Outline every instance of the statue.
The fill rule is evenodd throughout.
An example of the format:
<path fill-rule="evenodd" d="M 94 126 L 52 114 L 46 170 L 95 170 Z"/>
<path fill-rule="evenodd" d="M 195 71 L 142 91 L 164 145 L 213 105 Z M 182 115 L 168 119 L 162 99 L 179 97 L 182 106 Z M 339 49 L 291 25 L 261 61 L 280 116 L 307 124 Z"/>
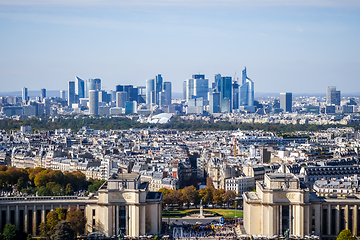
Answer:
<path fill-rule="evenodd" d="M 200 201 L 200 211 L 199 218 L 204 218 L 203 207 L 202 202 L 202 198 Z"/>
<path fill-rule="evenodd" d="M 125 235 L 122 231 L 123 230 L 119 229 L 118 234 L 118 240 L 122 240 L 123 239 Z"/>
<path fill-rule="evenodd" d="M 284 232 L 284 236 L 285 240 L 289 240 L 289 235 L 290 229 L 288 229 Z"/>

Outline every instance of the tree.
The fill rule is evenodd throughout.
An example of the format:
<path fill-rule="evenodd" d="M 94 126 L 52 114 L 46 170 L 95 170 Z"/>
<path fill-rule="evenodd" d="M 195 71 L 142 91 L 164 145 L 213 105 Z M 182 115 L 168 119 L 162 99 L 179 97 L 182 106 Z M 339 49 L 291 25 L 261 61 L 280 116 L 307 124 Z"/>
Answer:
<path fill-rule="evenodd" d="M 51 190 L 51 189 L 48 188 L 44 186 L 42 186 L 38 189 L 37 194 L 40 196 L 52 196 L 53 194 Z"/>
<path fill-rule="evenodd" d="M 228 208 L 230 204 L 231 206 L 234 202 L 236 197 L 235 192 L 231 191 L 232 190 L 227 190 L 224 195 L 224 204 L 225 202 L 228 206 Z"/>
<path fill-rule="evenodd" d="M 58 222 L 60 221 L 59 216 L 57 212 L 53 210 L 54 211 L 51 211 L 47 214 L 46 219 L 46 224 L 50 231 L 52 231 Z"/>
<path fill-rule="evenodd" d="M 174 190 L 170 190 L 170 193 L 165 196 L 167 196 L 166 201 L 167 204 L 171 204 L 173 206 L 175 204 L 176 204 L 180 207 L 182 207 L 182 193 L 180 191 Z"/>
<path fill-rule="evenodd" d="M 218 189 L 213 191 L 213 203 L 219 206 L 223 206 L 222 205 L 224 201 L 224 197 L 225 191 L 224 189 Z"/>
<path fill-rule="evenodd" d="M 39 227 L 40 236 L 44 238 L 49 238 L 50 234 L 50 230 L 46 223 L 47 222 L 42 222 L 42 224 L 41 222 L 39 226 L 38 229 Z"/>
<path fill-rule="evenodd" d="M 83 212 L 79 209 L 74 208 L 70 208 L 70 209 L 67 214 L 66 219 L 71 225 L 71 227 L 73 230 L 77 235 L 81 234 L 84 230 L 85 229 L 86 219 L 84 216 Z"/>
<path fill-rule="evenodd" d="M 62 207 L 60 208 L 56 208 L 55 211 L 58 215 L 58 219 L 61 220 L 65 220 L 66 218 L 66 209 Z"/>
<path fill-rule="evenodd" d="M 214 188 L 210 186 L 208 187 L 206 187 L 199 190 L 199 195 L 203 202 L 203 203 L 207 205 L 213 201 L 213 194 Z"/>
<path fill-rule="evenodd" d="M 353 236 L 352 235 L 352 234 L 350 230 L 349 229 L 345 229 L 341 231 L 337 237 L 337 240 L 354 240 L 357 238 Z"/>
<path fill-rule="evenodd" d="M 75 238 L 75 234 L 69 222 L 65 221 L 61 221 L 59 222 L 58 222 L 54 229 L 54 240 L 74 240 Z"/>
<path fill-rule="evenodd" d="M 24 177 L 20 177 L 17 182 L 16 189 L 16 190 L 20 192 L 24 189 L 26 189 L 27 185 L 26 181 L 25 181 Z"/>
<path fill-rule="evenodd" d="M 196 192 L 196 188 L 193 186 L 186 186 L 182 191 L 182 200 L 188 207 L 189 209 L 191 202 L 195 204 L 197 204 L 199 196 L 197 190 Z"/>
<path fill-rule="evenodd" d="M 71 183 L 68 183 L 66 186 L 65 191 L 65 195 L 69 196 L 74 194 L 74 191 L 72 186 Z"/>
<path fill-rule="evenodd" d="M 4 228 L 3 233 L 4 239 L 7 240 L 15 240 L 19 239 L 20 233 L 19 234 L 19 230 L 15 225 L 8 223 L 7 223 Z"/>
<path fill-rule="evenodd" d="M 166 188 L 161 188 L 157 191 L 160 192 L 164 195 L 164 196 L 170 193 L 170 190 Z"/>

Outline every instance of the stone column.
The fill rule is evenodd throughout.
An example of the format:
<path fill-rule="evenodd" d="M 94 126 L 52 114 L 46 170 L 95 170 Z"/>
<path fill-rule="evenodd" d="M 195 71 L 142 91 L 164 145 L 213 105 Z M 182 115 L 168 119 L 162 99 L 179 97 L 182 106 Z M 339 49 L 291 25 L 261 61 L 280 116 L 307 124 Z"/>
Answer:
<path fill-rule="evenodd" d="M 6 209 L 6 223 L 10 223 L 10 206 L 8 205 Z"/>
<path fill-rule="evenodd" d="M 349 205 L 345 205 L 344 213 L 345 229 L 349 229 Z"/>
<path fill-rule="evenodd" d="M 36 205 L 34 205 L 33 208 L 33 225 L 32 234 L 35 235 L 36 235 L 36 234 L 37 230 L 36 232 L 37 226 L 36 227 L 37 223 L 37 218 Z"/>
<path fill-rule="evenodd" d="M 304 205 L 304 235 L 308 235 L 309 231 L 309 224 L 310 226 L 309 222 L 310 220 L 309 211 L 309 207 L 308 205 Z"/>
<path fill-rule="evenodd" d="M 15 225 L 19 228 L 20 228 L 19 219 L 19 214 L 20 216 L 19 211 L 19 207 L 20 206 L 16 205 L 15 210 Z"/>
<path fill-rule="evenodd" d="M 331 213 L 332 207 L 329 203 L 327 211 L 327 229 L 328 227 L 327 231 L 327 235 L 331 235 L 331 220 L 332 222 Z"/>
<path fill-rule="evenodd" d="M 291 217 L 292 219 L 292 205 L 289 205 L 289 235 L 292 234 L 293 234 L 292 221 Z"/>
<path fill-rule="evenodd" d="M 145 227 L 146 222 L 145 219 L 146 215 L 145 214 L 146 210 L 144 205 L 143 205 L 141 206 L 140 207 L 140 235 L 145 235 L 146 231 L 146 225 Z"/>
<path fill-rule="evenodd" d="M 116 236 L 119 232 L 119 207 L 117 204 L 115 207 L 115 213 L 116 211 L 115 215 L 116 221 L 116 225 L 115 230 L 116 228 L 116 234 L 115 234 Z"/>
<path fill-rule="evenodd" d="M 353 235 L 357 236 L 357 221 L 358 209 L 357 205 L 354 206 L 353 217 L 352 215 L 353 221 L 353 227 L 352 231 Z"/>
<path fill-rule="evenodd" d="M 340 212 L 341 208 L 340 210 L 340 205 L 337 205 L 336 210 L 335 224 L 336 230 L 336 234 L 337 236 L 340 232 Z"/>
<path fill-rule="evenodd" d="M 25 205 L 24 210 L 24 230 L 27 234 L 29 230 L 28 229 L 28 212 L 27 205 Z"/>
<path fill-rule="evenodd" d="M 279 208 L 279 225 L 280 223 L 279 227 L 280 231 L 279 235 L 282 235 L 283 234 L 282 227 L 282 205 L 280 205 Z"/>
<path fill-rule="evenodd" d="M 45 205 L 42 205 L 41 220 L 41 222 L 46 222 L 46 216 Z"/>
<path fill-rule="evenodd" d="M 0 205 L 0 231 L 1 233 L 3 229 L 2 228 L 2 222 L 6 220 L 2 219 L 2 210 Z"/>

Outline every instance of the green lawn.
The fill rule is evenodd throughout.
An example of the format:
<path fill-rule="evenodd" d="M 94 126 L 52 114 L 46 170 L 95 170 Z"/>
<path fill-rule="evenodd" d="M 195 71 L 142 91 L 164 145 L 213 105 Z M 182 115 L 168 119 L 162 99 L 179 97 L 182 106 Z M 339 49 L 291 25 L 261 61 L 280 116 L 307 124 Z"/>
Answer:
<path fill-rule="evenodd" d="M 198 209 L 188 209 L 184 210 L 168 211 L 163 211 L 162 213 L 162 217 L 165 218 L 169 218 L 167 217 L 174 218 L 179 218 L 192 214 L 199 213 L 200 210 Z M 206 208 L 208 209 L 204 209 L 204 213 L 214 214 L 219 216 L 228 217 L 234 217 L 235 215 L 235 210 L 229 209 L 210 209 Z M 237 210 L 236 213 L 237 217 L 243 217 L 243 212 L 239 210 Z"/>

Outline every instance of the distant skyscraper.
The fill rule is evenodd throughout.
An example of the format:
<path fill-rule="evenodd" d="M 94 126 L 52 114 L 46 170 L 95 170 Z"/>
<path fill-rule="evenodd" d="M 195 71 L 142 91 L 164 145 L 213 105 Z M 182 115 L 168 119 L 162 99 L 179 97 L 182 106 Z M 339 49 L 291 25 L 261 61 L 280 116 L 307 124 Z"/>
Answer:
<path fill-rule="evenodd" d="M 75 82 L 75 92 L 78 96 L 80 98 L 85 98 L 85 81 L 80 78 L 77 76 L 76 75 Z"/>
<path fill-rule="evenodd" d="M 146 104 L 154 104 L 155 102 L 155 80 L 153 79 L 148 79 L 146 82 Z"/>
<path fill-rule="evenodd" d="M 172 91 L 172 87 L 171 82 L 164 82 L 163 85 L 163 90 L 165 97 L 165 105 L 169 106 L 170 104 L 171 106 Z"/>
<path fill-rule="evenodd" d="M 98 91 L 96 90 L 90 90 L 89 93 L 89 111 L 90 115 L 98 115 L 99 103 Z"/>
<path fill-rule="evenodd" d="M 280 108 L 284 110 L 284 112 L 292 112 L 292 93 L 288 92 L 286 93 L 280 93 Z"/>
<path fill-rule="evenodd" d="M 235 110 L 239 109 L 239 84 L 235 80 L 232 84 L 232 109 Z"/>
<path fill-rule="evenodd" d="M 22 90 L 22 101 L 26 103 L 28 99 L 28 89 L 25 87 L 23 87 Z"/>
<path fill-rule="evenodd" d="M 64 90 L 60 90 L 60 99 L 65 99 L 65 91 Z"/>
<path fill-rule="evenodd" d="M 327 89 L 326 100 L 326 104 L 328 105 L 332 105 L 332 104 L 336 105 L 340 105 L 341 93 L 340 91 L 337 91 L 335 86 L 328 86 Z"/>
<path fill-rule="evenodd" d="M 194 95 L 198 98 L 203 98 L 204 100 L 208 100 L 209 84 L 209 80 L 204 78 L 204 74 L 203 76 L 202 74 L 203 78 L 196 79 L 195 77 L 194 82 Z"/>
<path fill-rule="evenodd" d="M 133 85 L 117 85 L 116 88 L 116 92 L 127 92 L 127 100 L 125 101 L 136 101 L 138 97 L 138 90 L 136 87 L 135 89 Z"/>
<path fill-rule="evenodd" d="M 207 101 L 208 97 L 209 85 L 209 80 L 205 79 L 205 75 L 203 74 L 194 74 L 193 73 L 192 78 L 185 80 L 184 85 L 184 94 L 186 97 L 186 101 L 189 101 L 190 99 L 197 98 L 202 98 Z"/>
<path fill-rule="evenodd" d="M 71 107 L 74 102 L 75 104 L 75 82 L 73 81 L 69 81 L 68 84 L 68 106 Z"/>
<path fill-rule="evenodd" d="M 194 89 L 194 79 L 190 78 L 192 79 L 187 79 L 186 82 L 186 98 L 185 100 L 187 101 L 193 98 L 194 94 L 195 96 Z"/>
<path fill-rule="evenodd" d="M 111 101 L 111 95 L 109 94 L 104 90 L 100 90 L 99 92 L 98 90 L 99 98 L 99 102 L 108 103 Z"/>
<path fill-rule="evenodd" d="M 95 78 L 97 79 L 88 79 L 86 82 L 86 88 L 85 97 L 89 97 L 89 91 L 91 90 L 95 90 L 100 91 L 101 89 L 101 79 Z"/>
<path fill-rule="evenodd" d="M 186 101 L 187 97 L 187 81 L 186 79 L 183 83 L 183 99 L 185 99 Z"/>
<path fill-rule="evenodd" d="M 137 102 L 135 101 L 127 101 L 125 104 L 125 114 L 137 113 Z"/>
<path fill-rule="evenodd" d="M 123 108 L 125 107 L 125 103 L 127 100 L 127 92 L 121 91 L 123 92 L 116 92 L 116 107 L 120 107 Z"/>
<path fill-rule="evenodd" d="M 161 75 L 162 74 L 158 74 L 156 77 L 155 82 L 155 96 L 156 100 L 155 98 L 156 104 L 160 105 L 159 104 L 160 99 L 159 97 L 159 93 L 162 92 L 163 88 L 163 79 Z"/>
<path fill-rule="evenodd" d="M 252 112 L 255 111 L 254 102 L 254 83 L 251 79 L 247 77 L 246 68 L 242 71 L 242 84 L 239 88 L 239 105 L 240 109 L 241 107 L 245 110 L 248 110 Z"/>
<path fill-rule="evenodd" d="M 209 95 L 209 112 L 212 113 L 220 113 L 221 109 L 220 108 L 220 93 L 218 92 L 210 92 Z"/>
<path fill-rule="evenodd" d="M 137 102 L 140 104 L 141 103 L 146 103 L 146 86 L 139 86 L 137 87 L 138 91 L 138 98 Z"/>
<path fill-rule="evenodd" d="M 42 88 L 44 89 L 41 89 L 41 102 L 45 97 L 46 99 L 46 89 Z"/>

